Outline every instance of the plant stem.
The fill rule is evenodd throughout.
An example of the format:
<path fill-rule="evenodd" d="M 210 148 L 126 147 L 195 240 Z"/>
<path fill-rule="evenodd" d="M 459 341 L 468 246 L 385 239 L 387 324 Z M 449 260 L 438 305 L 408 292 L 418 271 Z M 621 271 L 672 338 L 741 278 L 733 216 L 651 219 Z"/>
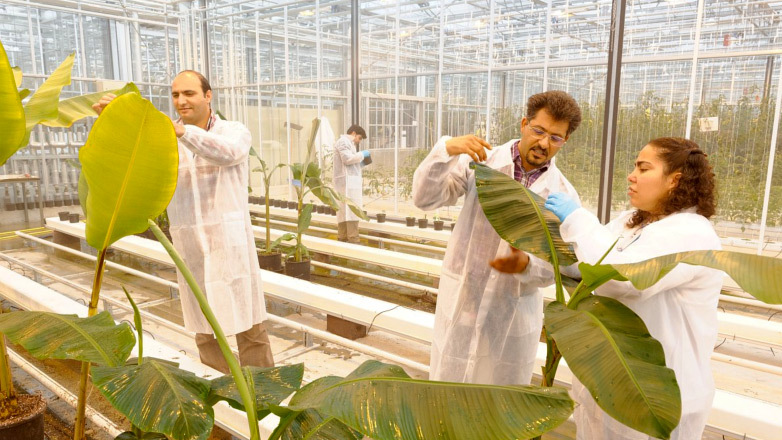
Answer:
<path fill-rule="evenodd" d="M 89 378 L 91 364 L 88 362 L 82 362 L 75 423 L 74 428 L 74 440 L 82 440 L 86 438 L 85 433 L 86 394 Z M 96 261 L 96 267 L 93 280 L 93 286 L 90 301 L 88 308 L 88 317 L 94 316 L 97 312 L 97 308 L 98 304 L 104 271 L 107 248 L 103 248 L 100 252 Z"/>
<path fill-rule="evenodd" d="M 185 279 L 199 304 L 201 310 L 214 332 L 214 336 L 226 361 L 244 405 L 248 421 L 251 440 L 260 440 L 256 410 L 254 390 L 251 390 L 248 386 L 238 361 L 232 352 L 225 335 L 204 294 L 186 265 L 171 243 L 153 220 L 149 220 L 150 227 L 157 239 L 164 247 Z"/>
<path fill-rule="evenodd" d="M 5 334 L 0 333 L 0 393 L 2 393 L 0 399 L 7 400 L 13 399 L 16 394 L 13 385 L 9 360 L 7 351 Z"/>

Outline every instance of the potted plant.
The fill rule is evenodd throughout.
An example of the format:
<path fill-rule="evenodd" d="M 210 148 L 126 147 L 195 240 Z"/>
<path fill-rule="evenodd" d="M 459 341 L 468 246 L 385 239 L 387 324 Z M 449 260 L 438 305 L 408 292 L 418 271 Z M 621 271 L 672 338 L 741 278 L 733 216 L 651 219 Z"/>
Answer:
<path fill-rule="evenodd" d="M 260 163 L 260 167 L 255 168 L 253 171 L 260 171 L 264 186 L 265 218 L 266 238 L 264 251 L 258 253 L 259 264 L 262 269 L 273 271 L 279 273 L 283 271 L 281 255 L 278 249 L 281 241 L 291 239 L 292 235 L 288 234 L 273 241 L 271 240 L 270 223 L 270 202 L 275 204 L 278 200 L 270 200 L 270 194 L 271 180 L 274 173 L 277 169 L 286 166 L 283 164 L 278 164 L 272 168 L 268 167 L 264 160 L 260 159 L 257 154 L 254 154 Z M 250 150 L 254 153 L 254 149 Z"/>
<path fill-rule="evenodd" d="M 381 212 L 376 214 L 376 219 L 378 223 L 384 223 L 386 219 L 386 212 L 384 211 Z"/>
<path fill-rule="evenodd" d="M 90 106 L 98 100 L 102 94 L 91 94 L 60 100 L 61 89 L 70 83 L 75 54 L 69 55 L 32 95 L 25 105 L 21 101 L 32 93 L 29 89 L 21 89 L 23 74 L 19 67 L 11 67 L 2 42 L 0 42 L 0 100 L 4 109 L 0 116 L 0 131 L 4 132 L 0 140 L 0 166 L 4 165 L 9 158 L 28 144 L 31 131 L 38 124 L 56 127 L 68 127 L 77 121 L 96 114 Z M 5 337 L 0 333 L 0 437 L 20 439 L 43 439 L 43 419 L 42 414 L 46 406 L 39 396 L 31 397 L 41 402 L 29 405 L 36 410 L 31 414 L 20 415 L 19 399 L 31 399 L 17 395 L 13 387 L 5 344 Z M 130 91 L 139 90 L 130 82 L 123 89 L 110 91 L 118 95 Z M 13 417 L 20 417 L 17 423 L 3 424 L 3 420 Z M 53 205 L 47 200 L 46 206 Z"/>
<path fill-rule="evenodd" d="M 405 218 L 406 222 L 406 226 L 411 227 L 415 226 L 416 222 L 416 218 L 412 216 L 408 216 Z"/>
<path fill-rule="evenodd" d="M 418 219 L 418 227 L 421 228 L 427 228 L 428 224 L 428 220 L 425 214 L 424 218 L 422 218 Z"/>
<path fill-rule="evenodd" d="M 445 222 L 440 219 L 439 215 L 435 214 L 433 218 L 433 222 L 434 230 L 439 231 L 443 230 L 444 223 Z"/>
<path fill-rule="evenodd" d="M 329 206 L 335 215 L 338 208 L 338 202 L 345 202 L 351 211 L 364 220 L 369 220 L 364 213 L 354 202 L 338 193 L 323 182 L 321 170 L 317 163 L 313 161 L 313 149 L 320 122 L 319 118 L 313 119 L 311 132 L 303 162 L 290 165 L 293 185 L 298 199 L 296 203 L 298 216 L 295 243 L 288 254 L 285 266 L 285 273 L 300 278 L 309 279 L 310 269 L 309 251 L 302 241 L 302 236 L 309 226 L 314 205 L 304 202 L 304 197 L 310 193 Z"/>

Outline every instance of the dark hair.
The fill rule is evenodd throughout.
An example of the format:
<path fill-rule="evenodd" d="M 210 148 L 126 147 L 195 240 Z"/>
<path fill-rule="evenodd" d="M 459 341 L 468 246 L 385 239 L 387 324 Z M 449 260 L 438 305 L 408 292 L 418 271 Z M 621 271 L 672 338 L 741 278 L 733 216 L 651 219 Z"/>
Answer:
<path fill-rule="evenodd" d="M 352 124 L 347 130 L 347 134 L 356 134 L 360 135 L 363 139 L 367 139 L 367 136 L 366 132 L 361 126 L 357 124 Z"/>
<path fill-rule="evenodd" d="M 182 70 L 177 76 L 185 73 L 189 73 L 195 75 L 199 79 L 202 90 L 205 95 L 207 91 L 211 91 L 212 89 L 209 82 L 204 75 L 194 70 Z"/>
<path fill-rule="evenodd" d="M 695 142 L 682 138 L 665 137 L 655 139 L 649 142 L 655 149 L 658 156 L 664 164 L 664 172 L 666 176 L 674 172 L 680 172 L 681 176 L 676 185 L 665 199 L 661 203 L 659 215 L 668 215 L 695 206 L 697 213 L 707 218 L 714 216 L 716 209 L 716 189 L 714 173 L 706 155 Z M 655 217 L 652 213 L 637 209 L 627 224 L 628 227 L 635 227 Z"/>
<path fill-rule="evenodd" d="M 534 118 L 539 110 L 545 108 L 556 121 L 568 121 L 568 130 L 566 135 L 570 135 L 581 124 L 581 112 L 580 108 L 576 102 L 570 95 L 565 92 L 557 90 L 552 90 L 530 96 L 527 102 L 526 117 L 530 120 Z"/>

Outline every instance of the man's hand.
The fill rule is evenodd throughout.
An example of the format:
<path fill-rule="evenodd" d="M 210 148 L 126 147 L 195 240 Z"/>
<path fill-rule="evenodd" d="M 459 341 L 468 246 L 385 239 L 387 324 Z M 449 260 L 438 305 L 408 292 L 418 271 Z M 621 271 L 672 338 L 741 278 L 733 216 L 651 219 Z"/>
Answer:
<path fill-rule="evenodd" d="M 490 262 L 491 267 L 500 272 L 507 273 L 520 273 L 525 271 L 529 262 L 529 256 L 525 253 L 515 248 L 511 247 L 511 254 L 505 257 L 498 258 Z"/>
<path fill-rule="evenodd" d="M 488 142 L 473 135 L 464 135 L 466 136 L 455 137 L 448 140 L 445 145 L 447 153 L 451 156 L 462 154 L 468 154 L 475 162 L 482 162 L 486 160 L 487 156 L 486 149 L 492 150 L 492 147 Z"/>
<path fill-rule="evenodd" d="M 175 122 L 173 122 L 174 130 L 175 128 L 175 133 L 178 138 L 183 136 L 185 133 L 185 126 L 182 124 Z"/>
<path fill-rule="evenodd" d="M 102 96 L 100 100 L 96 103 L 92 105 L 93 110 L 100 115 L 105 107 L 117 96 L 113 94 L 109 93 L 103 96 Z"/>

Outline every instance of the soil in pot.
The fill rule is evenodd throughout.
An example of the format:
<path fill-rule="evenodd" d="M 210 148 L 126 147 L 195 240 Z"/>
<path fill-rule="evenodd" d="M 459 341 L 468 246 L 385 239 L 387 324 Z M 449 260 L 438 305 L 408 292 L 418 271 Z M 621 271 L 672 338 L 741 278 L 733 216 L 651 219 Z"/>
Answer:
<path fill-rule="evenodd" d="M 428 225 L 428 219 L 424 218 L 425 219 L 418 219 L 418 227 L 421 228 L 426 228 Z"/>
<path fill-rule="evenodd" d="M 19 404 L 18 411 L 7 419 L 0 422 L 0 439 L 29 440 L 44 440 L 44 413 L 46 409 L 46 403 L 40 395 L 18 394 L 17 399 Z"/>
<path fill-rule="evenodd" d="M 278 273 L 282 273 L 283 271 L 282 260 L 280 252 L 274 252 L 270 254 L 260 253 L 259 251 L 258 256 L 259 265 L 261 269 L 272 271 Z"/>
<path fill-rule="evenodd" d="M 406 226 L 411 227 L 415 225 L 415 221 L 416 221 L 415 217 L 407 217 L 405 218 L 406 222 Z"/>
<path fill-rule="evenodd" d="M 287 259 L 285 265 L 285 274 L 293 277 L 306 280 L 310 280 L 310 260 L 305 260 L 301 262 L 296 262 L 292 259 Z"/>
<path fill-rule="evenodd" d="M 386 214 L 384 213 L 379 213 L 376 215 L 376 219 L 378 223 L 384 223 L 386 219 Z"/>
<path fill-rule="evenodd" d="M 440 220 L 438 220 L 433 222 L 434 228 L 435 230 L 439 231 L 443 230 L 444 222 Z"/>

